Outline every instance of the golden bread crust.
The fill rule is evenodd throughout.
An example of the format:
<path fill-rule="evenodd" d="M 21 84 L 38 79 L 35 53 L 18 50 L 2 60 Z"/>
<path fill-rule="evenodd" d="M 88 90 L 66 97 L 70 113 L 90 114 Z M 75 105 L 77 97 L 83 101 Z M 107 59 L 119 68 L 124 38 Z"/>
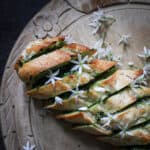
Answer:
<path fill-rule="evenodd" d="M 33 43 L 30 47 L 26 49 L 26 53 L 28 54 L 32 52 L 36 52 L 36 53 L 40 51 L 41 49 L 46 48 L 54 44 L 59 41 L 64 41 L 65 39 L 65 37 L 63 36 L 56 36 L 58 37 L 49 38 L 43 39 L 45 40 L 40 40 L 37 45 L 35 42 L 35 44 Z"/>
<path fill-rule="evenodd" d="M 90 63 L 90 67 L 93 68 L 91 69 L 96 71 L 99 72 L 103 72 L 116 65 L 116 62 L 115 61 L 111 61 L 96 59 L 92 60 Z"/>
<path fill-rule="evenodd" d="M 58 65 L 66 62 L 71 60 L 71 56 L 70 53 L 69 53 L 65 51 L 59 50 L 57 50 L 53 52 L 46 55 L 43 55 L 28 62 L 23 65 L 18 71 L 19 77 L 24 81 L 29 81 L 29 80 L 31 76 L 33 77 L 46 70 L 50 68 L 54 67 Z"/>
<path fill-rule="evenodd" d="M 56 116 L 57 119 L 62 119 L 73 123 L 82 124 L 90 124 L 95 122 L 94 118 L 89 114 L 91 113 L 86 112 L 88 113 L 84 112 L 76 112 L 74 113 L 64 114 Z"/>

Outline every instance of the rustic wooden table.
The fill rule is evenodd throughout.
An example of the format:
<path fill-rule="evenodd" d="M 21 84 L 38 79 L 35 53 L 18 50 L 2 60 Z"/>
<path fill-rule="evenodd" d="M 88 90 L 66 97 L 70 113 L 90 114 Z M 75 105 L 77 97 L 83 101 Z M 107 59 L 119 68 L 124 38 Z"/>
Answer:
<path fill-rule="evenodd" d="M 1 0 L 0 5 L 0 42 L 1 40 L 0 49 L 0 81 L 1 83 L 2 76 L 7 59 L 12 48 L 20 33 L 28 21 L 32 18 L 34 14 L 40 10 L 49 0 L 44 0 L 40 1 L 34 0 L 12 0 L 14 1 L 6 0 Z M 3 145 L 1 133 L 0 134 L 0 150 L 4 150 L 4 145 Z M 29 11 L 26 11 L 27 10 Z"/>
<path fill-rule="evenodd" d="M 1 88 L 1 99 L 0 101 L 2 132 L 7 150 L 15 150 L 22 149 L 22 147 L 28 140 L 31 144 L 35 145 L 37 150 L 78 150 L 95 150 L 110 149 L 110 146 L 96 141 L 89 136 L 68 130 L 69 126 L 66 124 L 55 120 L 53 116 L 42 111 L 42 107 L 45 103 L 41 101 L 35 102 L 25 95 L 25 88 L 22 82 L 18 78 L 15 71 L 13 69 L 13 65 L 16 59 L 20 54 L 27 43 L 31 40 L 36 39 L 36 37 L 43 37 L 48 34 L 51 36 L 55 36 L 59 34 L 70 33 L 73 37 L 75 41 L 91 46 L 98 40 L 99 36 L 91 36 L 91 28 L 87 27 L 89 15 L 98 7 L 96 6 L 103 7 L 105 12 L 114 16 L 117 20 L 117 21 L 108 32 L 109 35 L 106 40 L 112 43 L 112 48 L 117 55 L 124 55 L 123 63 L 126 64 L 126 62 L 133 61 L 140 66 L 141 64 L 139 60 L 134 54 L 141 52 L 144 46 L 145 45 L 150 47 L 150 26 L 149 28 L 150 20 L 150 0 L 113 0 L 115 1 L 107 0 L 103 1 L 95 0 L 60 0 L 58 1 L 52 0 L 29 22 L 19 37 L 13 48 L 6 65 Z M 118 41 L 120 37 L 120 34 L 129 34 L 132 36 L 132 44 L 126 53 L 120 50 L 122 48 L 118 46 Z M 51 25 L 51 29 L 47 33 L 38 31 L 37 28 L 42 28 L 38 18 L 42 19 L 43 24 L 49 17 Z M 113 149 L 118 149 L 114 147 Z"/>

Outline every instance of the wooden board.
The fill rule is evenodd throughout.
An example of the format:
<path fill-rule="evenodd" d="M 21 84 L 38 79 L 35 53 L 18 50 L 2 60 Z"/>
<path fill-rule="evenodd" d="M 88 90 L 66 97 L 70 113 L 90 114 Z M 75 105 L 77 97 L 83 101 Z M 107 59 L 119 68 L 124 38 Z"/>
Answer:
<path fill-rule="evenodd" d="M 46 113 L 42 108 L 46 102 L 38 101 L 34 101 L 27 97 L 24 84 L 19 79 L 13 68 L 13 66 L 17 58 L 23 50 L 26 44 L 31 40 L 36 39 L 35 35 L 41 37 L 48 35 L 53 36 L 60 34 L 65 34 L 69 33 L 75 41 L 82 43 L 91 47 L 99 39 L 99 35 L 93 36 L 92 33 L 92 29 L 88 25 L 89 21 L 89 17 L 93 11 L 99 6 L 101 7 L 106 5 L 117 4 L 110 7 L 103 8 L 105 12 L 114 16 L 117 20 L 108 31 L 108 36 L 106 40 L 110 42 L 115 53 L 115 54 L 124 56 L 122 61 L 125 65 L 128 61 L 133 61 L 137 64 L 141 65 L 141 61 L 137 58 L 136 53 L 142 52 L 144 45 L 150 48 L 150 6 L 130 3 L 124 0 L 108 1 L 104 3 L 97 0 L 79 0 L 75 1 L 71 0 L 66 1 L 62 0 L 57 1 L 53 0 L 42 9 L 27 25 L 19 37 L 11 52 L 6 65 L 2 81 L 1 90 L 0 108 L 1 112 L 0 114 L 3 136 L 6 147 L 7 150 L 17 150 L 22 149 L 22 147 L 27 141 L 36 146 L 35 150 L 102 150 L 115 149 L 118 149 L 97 141 L 91 136 L 77 132 L 71 130 L 68 124 L 55 119 L 52 113 Z M 118 42 L 121 34 L 131 34 L 131 44 L 125 53 L 118 44 Z M 49 31 L 43 33 L 40 23 L 42 17 L 42 22 L 46 22 L 47 18 L 49 19 L 51 26 L 49 24 Z"/>

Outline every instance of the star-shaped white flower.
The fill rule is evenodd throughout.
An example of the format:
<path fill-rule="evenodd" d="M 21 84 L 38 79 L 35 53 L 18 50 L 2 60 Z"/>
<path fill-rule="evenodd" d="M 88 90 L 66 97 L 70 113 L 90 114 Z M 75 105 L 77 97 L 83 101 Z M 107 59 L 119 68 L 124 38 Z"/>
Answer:
<path fill-rule="evenodd" d="M 58 80 L 63 80 L 60 78 L 56 76 L 59 74 L 59 70 L 55 71 L 57 72 L 52 73 L 52 71 L 50 71 L 48 76 L 46 77 L 50 78 L 45 82 L 45 84 L 49 84 L 50 83 L 55 84 L 55 81 Z"/>
<path fill-rule="evenodd" d="M 87 63 L 88 61 L 88 56 L 85 56 L 83 59 L 82 57 L 79 53 L 78 56 L 78 60 L 77 61 L 75 60 L 71 60 L 72 63 L 76 65 L 70 70 L 73 71 L 78 71 L 79 74 L 81 74 L 84 68 L 85 69 L 90 70 L 91 69 Z"/>
<path fill-rule="evenodd" d="M 94 46 L 94 49 L 96 49 L 96 54 L 95 52 L 94 57 L 100 59 L 104 53 L 105 51 L 105 49 L 103 47 L 102 49 L 103 39 L 101 39 L 97 41 Z"/>
<path fill-rule="evenodd" d="M 35 145 L 30 145 L 29 140 L 24 147 L 23 145 L 23 150 L 34 150 L 35 149 Z"/>
<path fill-rule="evenodd" d="M 133 82 L 131 86 L 136 87 L 134 88 L 139 87 L 142 86 L 140 85 L 147 86 L 148 85 L 147 81 L 143 73 L 141 76 L 140 76 L 134 81 Z"/>
<path fill-rule="evenodd" d="M 94 45 L 94 49 L 98 49 L 102 47 L 103 41 L 103 39 L 101 37 Z"/>
<path fill-rule="evenodd" d="M 118 128 L 122 131 L 118 134 L 122 137 L 120 138 L 123 138 L 127 135 L 128 131 L 127 133 L 128 128 L 128 124 L 124 124 L 126 125 L 118 125 Z"/>
<path fill-rule="evenodd" d="M 150 81 L 150 64 L 146 64 L 143 68 L 143 74 L 136 79 L 132 84 L 131 86 L 135 87 L 139 87 L 140 85 L 147 86 L 149 85 Z"/>
<path fill-rule="evenodd" d="M 112 114 L 108 113 L 107 112 L 106 117 L 102 117 L 101 119 L 101 123 L 103 123 L 103 127 L 107 127 L 110 126 L 111 121 L 115 118 L 114 117 Z"/>
<path fill-rule="evenodd" d="M 143 73 L 145 77 L 146 77 L 150 76 L 150 64 L 146 64 L 143 69 Z"/>
<path fill-rule="evenodd" d="M 122 56 L 120 55 L 116 56 L 115 55 L 113 60 L 119 63 L 121 60 Z"/>
<path fill-rule="evenodd" d="M 129 45 L 129 39 L 132 37 L 129 35 L 123 35 L 120 37 L 119 44 L 119 45 L 123 44 L 125 46 Z"/>
<path fill-rule="evenodd" d="M 80 98 L 85 98 L 84 92 L 86 91 L 80 90 L 79 90 L 78 86 L 73 90 L 71 90 L 72 94 L 71 93 L 71 97 L 75 97 L 77 100 L 80 96 Z"/>
<path fill-rule="evenodd" d="M 149 49 L 144 46 L 144 53 L 146 57 L 150 57 L 150 49 Z"/>
<path fill-rule="evenodd" d="M 93 30 L 92 34 L 96 34 L 97 33 L 99 29 L 102 24 L 100 21 L 100 19 L 104 16 L 104 12 L 103 11 L 99 11 L 99 10 L 95 12 L 94 12 L 91 17 L 90 20 L 91 20 L 89 24 L 89 26 L 90 26 L 95 29 Z"/>
<path fill-rule="evenodd" d="M 150 58 L 150 49 L 145 47 L 144 45 L 144 53 L 142 54 L 138 54 L 138 57 L 145 59 L 146 59 Z"/>
<path fill-rule="evenodd" d="M 57 96 L 55 98 L 55 104 L 62 104 L 63 99 L 61 97 Z"/>
<path fill-rule="evenodd" d="M 100 40 L 95 43 L 94 48 L 97 50 L 95 54 L 94 55 L 95 58 L 101 59 L 114 60 L 114 56 L 113 55 L 111 46 L 107 44 L 107 46 L 106 47 L 102 47 L 103 41 L 101 38 Z"/>
<path fill-rule="evenodd" d="M 91 15 L 90 20 L 89 26 L 90 26 L 95 29 L 93 31 L 92 33 L 95 34 L 102 28 L 104 28 L 109 26 L 116 20 L 111 16 L 105 15 L 103 10 L 101 10 L 100 7 L 97 11 L 93 12 L 92 17 Z"/>

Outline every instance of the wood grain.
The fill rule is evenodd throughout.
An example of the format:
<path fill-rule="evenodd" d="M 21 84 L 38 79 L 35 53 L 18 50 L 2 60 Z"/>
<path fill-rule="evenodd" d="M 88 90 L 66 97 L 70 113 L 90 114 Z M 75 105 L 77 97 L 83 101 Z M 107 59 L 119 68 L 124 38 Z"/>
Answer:
<path fill-rule="evenodd" d="M 128 3 L 128 0 L 102 0 L 101 3 L 102 7 L 114 5 L 119 4 L 123 4 Z"/>
<path fill-rule="evenodd" d="M 150 4 L 150 1 L 148 0 L 130 0 L 130 2 L 141 3 Z"/>
<path fill-rule="evenodd" d="M 22 147 L 28 140 L 32 144 L 36 145 L 36 150 L 75 150 L 106 150 L 111 148 L 116 150 L 117 148 L 98 142 L 91 136 L 70 130 L 70 126 L 63 122 L 55 120 L 54 114 L 43 111 L 42 107 L 49 102 L 35 101 L 30 99 L 25 92 L 25 86 L 19 79 L 13 68 L 14 63 L 29 41 L 36 39 L 33 33 L 35 26 L 32 21 L 39 15 L 44 15 L 57 14 L 58 19 L 58 23 L 53 24 L 53 30 L 48 33 L 51 34 L 57 32 L 55 26 L 60 26 L 60 34 L 66 34 L 68 33 L 72 35 L 74 40 L 87 45 L 91 47 L 99 38 L 98 34 L 94 36 L 91 34 L 92 30 L 88 25 L 89 21 L 90 12 L 96 9 L 97 6 L 104 6 L 104 3 L 100 3 L 96 0 L 93 2 L 92 0 L 84 1 L 86 0 L 78 1 L 68 0 L 67 2 L 63 0 L 57 1 L 53 0 L 43 8 L 27 25 L 21 34 L 12 50 L 7 63 L 2 81 L 1 90 L 0 108 L 1 112 L 0 114 L 3 136 L 6 147 L 7 150 L 15 150 L 22 149 Z M 122 62 L 126 65 L 128 61 L 133 61 L 137 64 L 142 65 L 141 61 L 136 57 L 136 53 L 142 52 L 144 45 L 150 48 L 150 7 L 145 5 L 127 4 L 129 5 L 115 5 L 112 7 L 103 8 L 105 12 L 114 16 L 117 20 L 108 31 L 107 41 L 112 43 L 112 47 L 115 54 L 123 56 Z M 125 53 L 121 46 L 117 45 L 121 34 L 131 34 L 131 44 Z M 105 1 L 105 5 L 107 5 L 109 1 Z M 111 4 L 116 1 L 110 1 Z M 120 3 L 125 2 L 121 0 Z M 123 66 L 127 68 L 127 65 Z"/>

